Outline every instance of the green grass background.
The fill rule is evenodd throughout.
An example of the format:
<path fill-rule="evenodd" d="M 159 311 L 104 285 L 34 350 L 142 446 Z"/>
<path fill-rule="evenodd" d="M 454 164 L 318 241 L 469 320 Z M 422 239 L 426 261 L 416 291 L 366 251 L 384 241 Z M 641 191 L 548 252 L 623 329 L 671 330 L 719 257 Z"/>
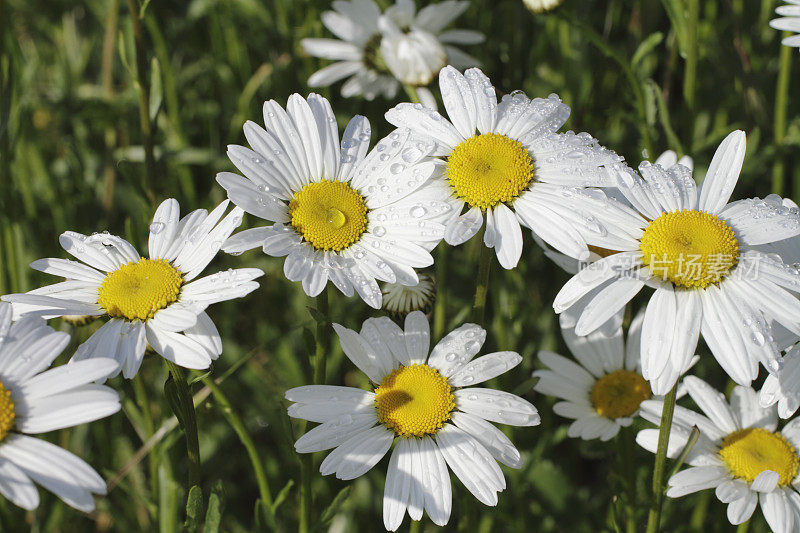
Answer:
<path fill-rule="evenodd" d="M 164 198 L 176 197 L 184 210 L 213 207 L 225 197 L 213 178 L 218 171 L 235 170 L 224 155 L 227 143 L 246 144 L 241 128 L 247 118 L 261 123 L 261 103 L 272 97 L 282 104 L 292 92 L 308 93 L 307 77 L 325 63 L 304 54 L 299 43 L 303 37 L 330 37 L 319 21 L 329 2 L 321 0 L 160 0 L 140 7 L 155 156 L 154 172 L 146 178 L 131 14 L 125 0 L 0 0 L 0 294 L 29 290 L 55 280 L 27 268 L 38 257 L 65 257 L 56 239 L 66 229 L 88 233 L 105 230 L 125 236 L 143 250 L 155 205 Z M 800 189 L 800 105 L 789 97 L 785 125 L 776 116 L 776 90 L 781 52 L 778 33 L 767 26 L 777 2 L 769 0 L 567 0 L 555 14 L 532 15 L 519 0 L 475 0 L 456 26 L 483 31 L 486 44 L 468 48 L 501 91 L 520 89 L 535 97 L 557 92 L 574 111 L 566 128 L 590 133 L 635 164 L 668 148 L 694 156 L 701 177 L 719 140 L 736 127 L 748 131 L 748 154 L 735 197 L 763 196 L 774 191 L 797 198 Z M 527 233 L 522 262 L 513 272 L 493 267 L 486 327 L 490 331 L 484 351 L 515 350 L 524 356 L 523 364 L 495 381 L 496 386 L 525 396 L 542 411 L 540 427 L 505 429 L 526 458 L 521 471 L 504 468 L 508 484 L 496 508 L 483 507 L 453 477 L 454 503 L 448 531 L 613 531 L 622 491 L 618 472 L 619 443 L 583 442 L 565 437 L 568 422 L 551 414 L 553 400 L 531 392 L 537 349 L 565 352 L 550 303 L 567 275 L 547 261 Z M 291 445 L 301 427 L 285 416 L 284 390 L 310 382 L 310 348 L 302 332 L 315 326 L 306 306 L 315 304 L 281 274 L 283 262 L 253 250 L 239 257 L 219 256 L 213 267 L 256 266 L 266 271 L 260 289 L 244 299 L 215 305 L 209 311 L 222 333 L 225 351 L 213 368 L 213 377 L 226 376 L 221 386 L 254 439 L 266 468 L 273 497 L 280 495 L 273 528 L 288 532 L 297 528 L 299 463 Z M 45 492 L 39 510 L 28 513 L 0 500 L 0 526 L 7 531 L 181 531 L 186 513 L 187 452 L 179 429 L 172 429 L 88 515 L 76 512 Z M 157 357 L 146 357 L 138 383 L 112 379 L 123 400 L 123 411 L 111 418 L 45 436 L 89 461 L 105 478 L 113 478 L 171 414 L 162 392 L 167 373 Z M 198 405 L 204 505 L 221 509 L 221 530 L 236 532 L 265 528 L 251 463 L 213 398 Z M 349 483 L 313 475 L 315 530 L 362 532 L 382 530 L 381 506 L 386 458 L 366 476 Z M 446 269 L 440 274 L 445 314 L 437 318 L 445 333 L 468 319 L 478 252 L 474 242 L 447 251 Z M 722 505 L 709 492 L 666 502 L 664 531 L 732 531 Z M 341 127 L 356 113 L 368 116 L 377 136 L 391 131 L 382 114 L 396 102 L 341 99 L 337 88 L 319 91 L 331 99 Z M 359 300 L 331 293 L 331 319 L 353 328 L 375 313 Z M 329 348 L 328 384 L 367 385 L 334 341 Z M 645 521 L 653 455 L 636 449 L 640 529 Z M 722 388 L 728 384 L 713 359 L 705 355 L 696 372 Z M 74 332 L 74 342 L 57 362 L 62 363 L 99 324 L 76 328 L 54 321 L 53 326 Z M 800 84 L 797 50 L 784 50 L 795 94 Z M 757 509 L 750 531 L 768 531 Z M 422 529 L 436 528 L 425 517 Z M 249 217 L 243 227 L 260 222 Z"/>

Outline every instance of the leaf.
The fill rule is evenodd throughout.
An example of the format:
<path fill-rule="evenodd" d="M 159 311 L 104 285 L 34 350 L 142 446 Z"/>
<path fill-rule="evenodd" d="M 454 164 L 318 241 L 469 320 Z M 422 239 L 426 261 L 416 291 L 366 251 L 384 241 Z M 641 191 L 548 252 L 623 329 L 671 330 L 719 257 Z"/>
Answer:
<path fill-rule="evenodd" d="M 642 41 L 638 47 L 631 60 L 631 64 L 632 68 L 636 69 L 641 61 L 645 59 L 663 40 L 664 36 L 662 32 L 655 32 Z"/>
<path fill-rule="evenodd" d="M 315 308 L 307 306 L 309 312 L 317 324 L 326 324 L 327 320 L 324 314 L 319 311 Z"/>
<path fill-rule="evenodd" d="M 187 499 L 186 510 L 186 520 L 184 526 L 188 531 L 194 532 L 199 531 L 200 525 L 200 517 L 203 511 L 203 498 L 202 489 L 197 485 L 195 485 L 190 488 Z"/>
<path fill-rule="evenodd" d="M 182 429 L 184 428 L 184 420 L 180 397 L 177 385 L 171 375 L 169 375 L 164 385 L 164 393 L 171 410 L 178 420 L 179 424 Z"/>
<path fill-rule="evenodd" d="M 320 529 L 328 525 L 338 513 L 340 509 L 350 495 L 353 486 L 347 486 L 338 493 L 322 514 L 318 526 Z"/>
<path fill-rule="evenodd" d="M 688 45 L 688 31 L 687 10 L 681 0 L 661 0 L 663 4 L 671 23 L 672 28 L 675 33 L 678 43 L 681 56 L 685 58 Z"/>
<path fill-rule="evenodd" d="M 161 70 L 159 62 L 157 58 L 153 57 L 151 61 L 150 76 L 150 90 L 149 101 L 150 99 L 149 113 L 151 121 L 155 121 L 156 118 L 161 108 L 163 100 L 163 91 Z"/>
<path fill-rule="evenodd" d="M 224 507 L 224 499 L 225 495 L 223 482 L 218 479 L 212 486 L 207 509 L 203 533 L 217 533 L 220 527 L 222 515 Z"/>
<path fill-rule="evenodd" d="M 294 485 L 294 480 L 289 480 L 286 484 L 277 495 L 274 500 L 273 505 L 273 510 L 277 510 L 280 505 L 285 501 L 289 493 Z"/>

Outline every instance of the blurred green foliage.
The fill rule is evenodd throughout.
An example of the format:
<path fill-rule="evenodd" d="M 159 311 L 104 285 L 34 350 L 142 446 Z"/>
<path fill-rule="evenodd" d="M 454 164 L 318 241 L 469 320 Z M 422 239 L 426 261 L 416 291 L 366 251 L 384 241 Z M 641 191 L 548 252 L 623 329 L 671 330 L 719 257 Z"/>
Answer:
<path fill-rule="evenodd" d="M 319 19 L 326 0 L 211 0 L 136 2 L 142 30 L 148 118 L 152 123 L 155 164 L 147 195 L 134 32 L 129 4 L 118 0 L 0 0 L 0 294 L 28 290 L 52 280 L 26 267 L 33 258 L 63 255 L 56 237 L 66 229 L 89 233 L 108 229 L 143 247 L 156 201 L 176 196 L 185 211 L 213 206 L 225 197 L 213 179 L 216 172 L 234 169 L 225 156 L 225 145 L 244 142 L 241 127 L 248 118 L 260 122 L 262 101 L 273 98 L 283 104 L 291 92 L 307 93 L 306 79 L 322 62 L 304 55 L 298 42 L 306 36 L 328 36 Z M 649 0 L 568 0 L 552 15 L 532 15 L 519 0 L 475 0 L 457 26 L 481 30 L 487 43 L 470 49 L 499 89 L 544 96 L 555 91 L 574 110 L 567 128 L 588 132 L 635 164 L 668 148 L 692 155 L 702 176 L 717 143 L 735 127 L 748 132 L 748 154 L 736 197 L 771 193 L 773 172 L 780 173 L 779 192 L 796 197 L 800 192 L 800 126 L 798 102 L 789 100 L 788 126 L 780 144 L 775 142 L 774 106 L 780 49 L 779 34 L 767 26 L 776 3 L 770 0 Z M 115 484 L 91 516 L 76 512 L 42 490 L 41 508 L 28 514 L 0 500 L 0 526 L 8 531 L 173 531 L 205 524 L 205 531 L 293 530 L 297 524 L 299 461 L 291 446 L 300 427 L 286 418 L 283 390 L 310 382 L 309 347 L 303 330 L 315 328 L 307 307 L 314 303 L 282 275 L 282 262 L 255 251 L 239 257 L 220 256 L 214 263 L 221 268 L 248 265 L 266 270 L 261 289 L 242 300 L 216 305 L 209 311 L 223 335 L 226 350 L 212 370 L 264 459 L 274 504 L 257 503 L 259 493 L 246 452 L 212 396 L 197 405 L 203 484 L 188 495 L 186 447 L 163 394 L 166 371 L 155 357 L 148 357 L 137 382 L 111 381 L 123 396 L 124 410 L 114 417 L 47 436 L 85 459 Z M 453 512 L 448 531 L 613 531 L 620 520 L 616 445 L 566 439 L 567 421 L 551 414 L 552 399 L 532 394 L 530 377 L 539 348 L 565 352 L 550 302 L 567 275 L 549 263 L 528 236 L 519 268 L 502 273 L 495 263 L 489 298 L 486 352 L 506 348 L 522 353 L 525 362 L 495 385 L 525 396 L 539 407 L 544 422 L 535 428 L 504 428 L 527 459 L 521 471 L 505 470 L 508 486 L 496 508 L 483 508 L 455 479 Z M 323 528 L 351 532 L 380 530 L 385 462 L 351 484 L 314 475 L 314 513 Z M 446 331 L 467 320 L 478 251 L 474 242 L 447 251 L 447 269 L 439 277 L 445 295 Z M 665 503 L 665 531 L 730 531 L 723 506 L 709 492 Z M 341 126 L 356 113 L 368 116 L 380 137 L 390 132 L 382 113 L 396 102 L 343 100 L 335 89 L 320 91 L 331 99 Z M 374 313 L 362 301 L 331 293 L 331 319 L 354 328 Z M 333 341 L 328 362 L 328 383 L 368 385 Z M 637 449 L 637 476 L 643 523 L 653 457 Z M 712 359 L 704 356 L 696 372 L 722 387 L 726 383 Z M 134 454 L 164 423 L 168 429 L 147 454 Z M 96 328 L 97 324 L 74 329 L 74 342 L 59 362 Z M 767 531 L 758 510 L 750 531 Z M 790 86 L 800 87 L 800 65 L 794 65 Z M 198 381 L 191 390 L 207 395 Z"/>

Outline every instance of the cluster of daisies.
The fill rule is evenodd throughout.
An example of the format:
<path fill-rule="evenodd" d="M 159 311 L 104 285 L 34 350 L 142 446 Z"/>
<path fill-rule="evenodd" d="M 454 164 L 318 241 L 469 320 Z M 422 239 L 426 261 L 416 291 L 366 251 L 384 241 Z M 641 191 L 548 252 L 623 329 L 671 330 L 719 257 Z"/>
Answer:
<path fill-rule="evenodd" d="M 383 13 L 372 0 L 338 0 L 322 21 L 341 41 L 310 39 L 303 43 L 309 53 L 338 61 L 313 75 L 310 84 L 328 84 L 346 77 L 343 93 L 393 96 L 400 82 L 414 88 L 427 103 L 399 103 L 384 116 L 396 129 L 372 146 L 369 119 L 356 115 L 341 133 L 329 101 L 321 96 L 292 94 L 285 107 L 272 99 L 263 105 L 264 126 L 248 121 L 243 130 L 249 146 L 230 146 L 227 154 L 240 173 L 221 172 L 216 179 L 229 198 L 210 212 L 199 208 L 182 217 L 174 198 L 159 205 L 149 227 L 148 257 L 142 257 L 131 243 L 107 232 L 88 235 L 67 231 L 59 243 L 74 259 L 51 258 L 35 261 L 31 267 L 65 280 L 26 293 L 3 296 L 0 306 L 0 494 L 27 510 L 39 505 L 34 481 L 79 510 L 90 511 L 106 485 L 92 468 L 69 452 L 26 434 L 46 432 L 107 417 L 120 409 L 118 394 L 102 382 L 118 375 L 136 377 L 148 349 L 180 367 L 205 370 L 222 352 L 222 340 L 206 309 L 212 303 L 246 296 L 258 287 L 259 268 L 245 268 L 202 274 L 220 250 L 236 256 L 258 247 L 271 257 L 284 257 L 284 274 L 313 298 L 331 285 L 403 320 L 402 326 L 386 316 L 366 319 L 359 332 L 334 323 L 342 351 L 370 382 L 369 389 L 320 384 L 287 390 L 290 416 L 319 424 L 295 442 L 298 454 L 330 450 L 319 471 L 347 481 L 363 475 L 389 454 L 383 502 L 384 527 L 396 531 L 405 515 L 446 525 L 452 509 L 451 471 L 481 503 L 495 505 L 506 484 L 500 464 L 519 469 L 525 459 L 496 424 L 533 427 L 541 421 L 535 406 L 517 395 L 480 386 L 517 366 L 523 359 L 513 350 L 479 355 L 487 334 L 479 324 L 463 324 L 433 345 L 426 313 L 435 292 L 433 278 L 419 271 L 433 264 L 432 250 L 443 241 L 455 247 L 478 236 L 504 269 L 514 269 L 522 259 L 525 226 L 548 257 L 572 275 L 554 299 L 564 339 L 574 358 L 541 351 L 535 391 L 560 398 L 554 412 L 570 419 L 569 436 L 608 441 L 638 416 L 658 425 L 665 395 L 681 386 L 704 414 L 676 407 L 668 454 L 678 456 L 696 426 L 701 433 L 685 460 L 691 466 L 669 479 L 669 497 L 714 487 L 734 525 L 750 518 L 757 503 L 775 532 L 800 529 L 800 426 L 795 419 L 778 431 L 778 417 L 789 418 L 800 405 L 800 211 L 792 201 L 775 196 L 730 201 L 746 154 L 745 133 L 736 130 L 721 142 L 700 185 L 695 184 L 692 161 L 669 152 L 635 170 L 587 133 L 559 132 L 571 111 L 556 95 L 532 99 L 519 91 L 500 96 L 488 77 L 476 67 L 462 72 L 448 63 L 473 63 L 453 45 L 480 42 L 479 33 L 444 28 L 464 10 L 468 2 L 449 0 L 416 11 L 411 0 L 401 0 Z M 46 324 L 47 319 L 97 316 L 102 323 L 65 364 L 48 370 L 70 339 Z M 698 359 L 695 354 L 700 337 L 736 386 L 730 400 L 696 377 L 682 377 Z M 624 316 L 632 299 L 644 290 L 648 300 L 624 331 Z M 636 438 L 641 446 L 655 452 L 658 430 L 646 428 Z M 419 91 L 437 75 L 444 113 L 437 112 L 433 93 Z M 235 233 L 246 213 L 267 223 Z M 768 376 L 759 392 L 750 387 L 762 366 Z M 798 15 L 789 5 L 781 14 Z"/>

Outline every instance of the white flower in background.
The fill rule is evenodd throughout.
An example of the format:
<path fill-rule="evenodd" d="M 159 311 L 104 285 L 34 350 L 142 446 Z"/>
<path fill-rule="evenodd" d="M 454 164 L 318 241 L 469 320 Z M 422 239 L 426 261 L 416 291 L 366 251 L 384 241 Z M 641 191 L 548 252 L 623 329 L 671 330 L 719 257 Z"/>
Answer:
<path fill-rule="evenodd" d="M 800 333 L 800 302 L 789 290 L 796 291 L 800 285 L 800 276 L 775 256 L 758 251 L 754 246 L 779 241 L 800 233 L 800 219 L 797 209 L 784 207 L 779 197 L 755 198 L 728 203 L 742 166 L 745 152 L 745 134 L 739 130 L 729 135 L 718 147 L 699 192 L 689 170 L 679 164 L 668 170 L 645 162 L 639 167 L 644 179 L 630 171 L 620 171 L 619 190 L 637 210 L 636 221 L 620 232 L 627 242 L 621 247 L 606 247 L 616 252 L 584 268 L 564 285 L 553 303 L 558 314 L 579 304 L 575 334 L 587 335 L 617 313 L 647 284 L 657 289 L 648 302 L 642 330 L 641 361 L 643 376 L 650 381 L 654 394 L 665 394 L 676 381 L 661 379 L 662 372 L 685 367 L 693 355 L 700 333 L 724 370 L 739 384 L 748 385 L 757 376 L 759 360 L 772 372 L 779 370 L 779 352 L 771 336 L 770 320 Z M 588 302 L 583 298 L 592 291 L 596 293 Z"/>
<path fill-rule="evenodd" d="M 730 403 L 726 402 L 724 395 L 696 377 L 688 376 L 682 381 L 691 397 L 705 415 L 676 405 L 669 441 L 668 457 L 675 458 L 681 453 L 694 427 L 699 428 L 700 436 L 685 460 L 691 466 L 669 478 L 667 496 L 675 498 L 700 491 L 713 488 L 718 499 L 727 505 L 727 516 L 731 524 L 741 524 L 749 519 L 758 503 L 772 531 L 781 533 L 795 531 L 800 525 L 800 479 L 798 475 L 800 440 L 800 419 L 792 420 L 778 433 L 775 407 L 765 409 L 759 405 L 757 393 L 751 387 L 737 386 L 732 392 Z M 642 403 L 641 416 L 655 424 L 660 424 L 663 401 L 649 400 Z M 658 446 L 658 429 L 645 429 L 638 434 L 637 443 L 654 454 Z"/>
<path fill-rule="evenodd" d="M 341 90 L 344 97 L 362 95 L 369 100 L 381 95 L 387 98 L 394 98 L 401 83 L 417 86 L 420 98 L 428 107 L 436 108 L 435 99 L 426 87 L 444 65 L 450 63 L 464 68 L 477 65 L 477 60 L 459 49 L 457 45 L 468 45 L 482 43 L 485 37 L 475 30 L 445 29 L 470 6 L 468 1 L 448 0 L 426 6 L 417 12 L 413 0 L 399 0 L 382 14 L 374 0 L 342 0 L 333 2 L 333 11 L 323 12 L 322 22 L 338 39 L 303 39 L 302 44 L 306 52 L 314 56 L 337 61 L 315 73 L 308 79 L 311 87 L 328 86 L 348 77 Z"/>
<path fill-rule="evenodd" d="M 470 69 L 463 75 L 449 65 L 440 72 L 439 83 L 449 120 L 419 104 L 403 103 L 388 111 L 385 118 L 394 125 L 407 128 L 436 146 L 432 155 L 444 158 L 439 165 L 438 181 L 447 186 L 457 207 L 448 223 L 445 239 L 451 245 L 461 244 L 476 234 L 486 218 L 485 245 L 495 249 L 500 264 L 507 269 L 514 268 L 520 259 L 523 244 L 520 224 L 525 225 L 555 249 L 571 257 L 585 260 L 590 254 L 586 243 L 610 249 L 626 241 L 613 231 L 613 227 L 636 220 L 636 215 L 631 209 L 609 199 L 599 189 L 584 189 L 588 186 L 613 186 L 616 182 L 614 168 L 622 164 L 619 156 L 600 146 L 588 133 L 555 133 L 567 120 L 570 110 L 554 94 L 546 99 L 529 99 L 519 92 L 504 96 L 499 105 L 491 81 L 478 69 Z M 460 215 L 465 204 L 468 210 Z"/>
<path fill-rule="evenodd" d="M 3 296 L 3 300 L 13 302 L 15 315 L 32 313 L 48 318 L 70 315 L 106 316 L 110 319 L 76 350 L 73 361 L 97 357 L 111 357 L 119 361 L 123 377 L 132 378 L 138 373 L 148 343 L 160 355 L 180 366 L 195 369 L 205 369 L 223 352 L 220 335 L 205 310 L 212 303 L 243 297 L 259 286 L 252 280 L 264 274 L 260 269 L 232 269 L 195 279 L 211 261 L 234 229 L 241 224 L 243 211 L 237 207 L 222 219 L 229 202 L 223 202 L 210 213 L 203 209 L 196 210 L 181 218 L 178 201 L 169 198 L 158 207 L 149 230 L 149 258 L 142 258 L 128 241 L 105 232 L 89 236 L 67 231 L 59 239 L 62 248 L 82 262 L 55 258 L 40 259 L 32 263 L 31 267 L 46 273 L 64 277 L 66 281 L 43 287 L 26 293 Z"/>
<path fill-rule="evenodd" d="M 20 507 L 31 511 L 39 505 L 39 494 L 34 484 L 39 484 L 76 509 L 90 513 L 95 507 L 93 494 L 106 494 L 106 483 L 92 467 L 71 453 L 44 440 L 28 436 L 70 427 L 103 418 L 120 410 L 119 396 L 112 388 L 94 383 L 118 371 L 118 364 L 114 359 L 103 358 L 73 363 L 46 370 L 69 343 L 70 334 L 54 331 L 39 317 L 25 317 L 12 324 L 12 309 L 9 303 L 0 303 L 0 494 Z"/>
<path fill-rule="evenodd" d="M 557 415 L 576 420 L 569 427 L 568 436 L 575 438 L 609 440 L 616 436 L 620 428 L 630 426 L 639 410 L 640 404 L 652 396 L 651 388 L 641 375 L 639 367 L 639 346 L 642 317 L 641 313 L 632 323 L 628 335 L 627 347 L 623 339 L 622 327 L 618 327 L 611 335 L 597 330 L 584 337 L 576 336 L 572 327 L 562 327 L 562 336 L 578 362 L 548 351 L 540 351 L 538 356 L 548 369 L 535 371 L 532 376 L 540 378 L 533 390 L 565 400 L 554 405 L 553 410 Z"/>
<path fill-rule="evenodd" d="M 407 286 L 396 283 L 386 283 L 382 286 L 383 300 L 382 308 L 391 313 L 404 316 L 413 311 L 420 311 L 427 312 L 431 310 L 435 297 L 435 284 L 433 278 L 425 274 L 418 274 L 419 284 L 412 286 Z"/>
<path fill-rule="evenodd" d="M 523 0 L 523 2 L 532 12 L 536 13 L 540 13 L 550 11 L 554 9 L 562 4 L 564 0 Z"/>
<path fill-rule="evenodd" d="M 217 180 L 227 191 L 230 199 L 250 214 L 275 223 L 270 226 L 246 230 L 231 238 L 222 249 L 235 254 L 260 246 L 267 255 L 286 258 L 283 271 L 290 281 L 301 281 L 308 296 L 317 296 L 330 280 L 347 297 L 357 293 L 366 303 L 377 309 L 381 307 L 382 295 L 376 280 L 415 286 L 419 280 L 414 269 L 429 266 L 434 262 L 430 252 L 444 236 L 443 223 L 454 209 L 447 188 L 430 178 L 435 169 L 434 163 L 424 159 L 434 147 L 410 136 L 409 130 L 397 130 L 378 143 L 369 154 L 370 126 L 366 118 L 358 115 L 350 121 L 340 142 L 335 117 L 327 99 L 315 94 L 305 99 L 296 93 L 289 98 L 286 111 L 274 101 L 264 103 L 265 130 L 251 121 L 244 125 L 245 136 L 253 149 L 229 145 L 228 156 L 246 177 L 226 172 L 218 174 Z"/>
<path fill-rule="evenodd" d="M 299 453 L 311 453 L 335 448 L 322 462 L 320 470 L 323 475 L 334 473 L 338 479 L 352 480 L 366 473 L 396 444 L 388 465 L 383 504 L 384 525 L 394 532 L 400 525 L 407 510 L 412 520 L 420 520 L 424 509 L 435 524 L 442 526 L 448 522 L 452 505 L 452 495 L 448 466 L 479 501 L 490 506 L 497 505 L 497 493 L 505 489 L 505 479 L 496 461 L 520 469 L 523 459 L 507 437 L 490 422 L 522 426 L 535 426 L 541 421 L 536 408 L 524 399 L 502 391 L 472 386 L 501 375 L 522 361 L 516 352 L 497 352 L 473 359 L 484 343 L 486 332 L 476 324 L 465 324 L 447 335 L 430 351 L 429 323 L 423 313 L 415 310 L 405 318 L 405 332 L 387 317 L 365 320 L 360 333 L 334 324 L 345 354 L 374 383 L 374 391 L 329 385 L 302 386 L 287 391 L 286 398 L 294 403 L 289 408 L 290 416 L 322 424 L 302 436 L 294 446 Z"/>
<path fill-rule="evenodd" d="M 776 12 L 781 18 L 774 19 L 770 21 L 770 26 L 775 29 L 784 31 L 793 32 L 800 34 L 800 0 L 786 0 L 787 5 L 783 5 L 776 8 Z M 800 35 L 793 35 L 782 40 L 782 45 L 793 47 L 800 47 Z"/>

